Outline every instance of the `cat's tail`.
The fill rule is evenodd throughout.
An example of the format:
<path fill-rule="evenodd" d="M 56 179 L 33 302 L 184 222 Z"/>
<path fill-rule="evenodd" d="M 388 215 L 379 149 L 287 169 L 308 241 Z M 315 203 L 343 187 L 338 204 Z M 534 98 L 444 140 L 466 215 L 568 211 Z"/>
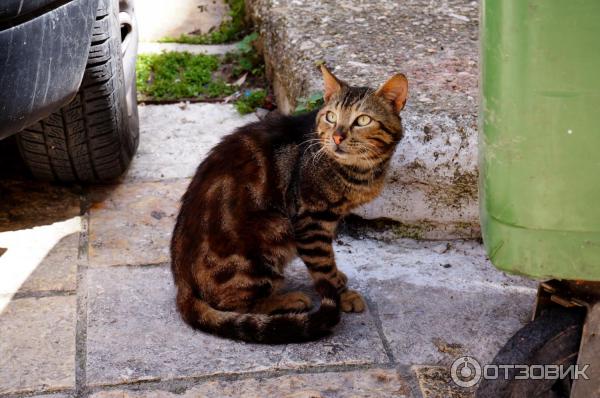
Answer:
<path fill-rule="evenodd" d="M 185 284 L 178 285 L 177 305 L 184 321 L 194 328 L 223 337 L 250 342 L 270 344 L 280 344 L 315 340 L 328 334 L 331 330 L 340 320 L 340 296 L 335 287 L 328 280 L 322 280 L 316 283 L 315 287 L 321 298 L 321 303 L 318 309 L 304 313 L 290 313 L 273 315 L 249 313 L 249 314 L 217 310 L 204 301 L 194 296 L 192 289 L 189 285 Z"/>

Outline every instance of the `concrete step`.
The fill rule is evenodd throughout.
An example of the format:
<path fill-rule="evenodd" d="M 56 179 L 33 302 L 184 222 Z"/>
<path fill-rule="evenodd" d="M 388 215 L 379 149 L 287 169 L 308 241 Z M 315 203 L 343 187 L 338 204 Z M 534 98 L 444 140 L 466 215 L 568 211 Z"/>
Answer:
<path fill-rule="evenodd" d="M 479 236 L 477 189 L 477 65 L 478 5 L 477 1 L 453 0 L 434 2 L 428 0 L 394 1 L 390 0 L 336 1 L 284 0 L 247 0 L 248 13 L 257 26 L 262 39 L 268 74 L 273 84 L 280 109 L 285 112 L 294 109 L 297 99 L 322 88 L 321 77 L 314 63 L 324 60 L 339 77 L 354 84 L 377 86 L 397 71 L 406 74 L 409 80 L 409 100 L 403 114 L 406 135 L 394 157 L 386 188 L 378 199 L 355 212 L 365 218 L 388 218 L 401 222 L 419 238 L 450 238 Z"/>
<path fill-rule="evenodd" d="M 199 45 L 193 44 L 171 43 L 148 42 L 140 42 L 138 48 L 138 54 L 159 54 L 163 52 L 187 52 L 193 54 L 218 55 L 223 55 L 237 50 L 238 43 L 211 45 Z"/>

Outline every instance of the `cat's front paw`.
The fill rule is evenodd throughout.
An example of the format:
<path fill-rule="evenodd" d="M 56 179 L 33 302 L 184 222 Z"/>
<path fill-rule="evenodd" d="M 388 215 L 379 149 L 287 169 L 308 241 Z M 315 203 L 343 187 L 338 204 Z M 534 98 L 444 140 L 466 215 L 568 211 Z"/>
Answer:
<path fill-rule="evenodd" d="M 347 312 L 363 312 L 366 306 L 366 304 L 362 296 L 356 291 L 349 289 L 340 294 L 340 303 L 342 311 Z"/>
<path fill-rule="evenodd" d="M 340 278 L 341 282 L 342 285 L 345 286 L 347 285 L 348 278 L 342 271 L 338 270 L 338 278 Z"/>
<path fill-rule="evenodd" d="M 337 290 L 341 292 L 342 291 L 346 289 L 348 279 L 346 275 L 341 271 L 337 269 L 335 276 L 332 278 L 330 280 Z"/>

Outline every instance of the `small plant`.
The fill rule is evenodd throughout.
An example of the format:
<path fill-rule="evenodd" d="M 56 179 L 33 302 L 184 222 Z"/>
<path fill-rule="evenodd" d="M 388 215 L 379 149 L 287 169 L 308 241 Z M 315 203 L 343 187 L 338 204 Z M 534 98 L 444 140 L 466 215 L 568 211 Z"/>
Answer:
<path fill-rule="evenodd" d="M 265 90 L 261 89 L 256 90 L 246 90 L 241 96 L 235 103 L 234 105 L 237 110 L 240 114 L 246 114 L 254 112 L 257 108 L 263 106 L 265 99 L 267 95 Z"/>
<path fill-rule="evenodd" d="M 236 51 L 229 53 L 224 56 L 200 55 L 192 55 L 188 53 L 164 53 L 157 55 L 139 55 L 138 60 L 138 76 L 137 81 L 140 101 L 154 100 L 194 99 L 199 101 L 230 96 L 238 99 L 233 103 L 239 114 L 247 114 L 255 111 L 258 106 L 271 110 L 275 107 L 273 100 L 262 87 L 267 87 L 262 56 L 256 51 L 255 43 L 259 36 L 254 32 L 243 37 L 237 46 Z"/>
<path fill-rule="evenodd" d="M 299 114 L 312 111 L 313 110 L 319 108 L 324 104 L 323 95 L 322 91 L 314 92 L 307 97 L 302 97 L 297 100 L 297 105 L 294 111 L 294 114 Z"/>
<path fill-rule="evenodd" d="M 237 51 L 229 53 L 225 56 L 224 62 L 232 65 L 232 77 L 238 77 L 246 73 L 248 73 L 255 77 L 262 77 L 264 74 L 264 65 L 263 60 L 254 47 L 254 43 L 258 38 L 258 34 L 255 32 L 244 37 L 237 46 Z"/>
<path fill-rule="evenodd" d="M 257 31 L 247 35 L 237 44 L 238 51 L 244 54 L 246 54 L 250 53 L 254 51 L 253 43 L 258 37 Z"/>
<path fill-rule="evenodd" d="M 138 92 L 144 97 L 148 99 L 171 100 L 185 98 L 216 98 L 231 94 L 235 91 L 235 87 L 229 85 L 221 78 L 213 78 L 213 72 L 219 68 L 220 62 L 218 57 L 210 55 L 195 55 L 185 52 L 166 52 L 159 54 L 142 54 L 138 56 L 137 65 L 137 80 Z"/>
<path fill-rule="evenodd" d="M 178 37 L 165 37 L 158 42 L 173 42 L 189 44 L 218 44 L 236 41 L 243 37 L 246 30 L 246 26 L 244 22 L 245 12 L 245 5 L 244 0 L 227 0 L 230 9 L 229 14 L 230 18 L 226 20 L 215 30 L 206 34 L 196 35 L 183 34 Z"/>

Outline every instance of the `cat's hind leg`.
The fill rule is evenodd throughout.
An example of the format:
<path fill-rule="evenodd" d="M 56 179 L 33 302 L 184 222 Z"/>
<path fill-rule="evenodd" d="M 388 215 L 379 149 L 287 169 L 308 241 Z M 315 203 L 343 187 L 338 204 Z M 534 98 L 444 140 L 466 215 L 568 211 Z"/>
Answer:
<path fill-rule="evenodd" d="M 260 300 L 253 306 L 253 312 L 269 314 L 296 312 L 304 312 L 310 310 L 312 307 L 312 301 L 309 296 L 302 292 L 298 291 L 283 293 L 276 293 L 266 298 Z"/>

